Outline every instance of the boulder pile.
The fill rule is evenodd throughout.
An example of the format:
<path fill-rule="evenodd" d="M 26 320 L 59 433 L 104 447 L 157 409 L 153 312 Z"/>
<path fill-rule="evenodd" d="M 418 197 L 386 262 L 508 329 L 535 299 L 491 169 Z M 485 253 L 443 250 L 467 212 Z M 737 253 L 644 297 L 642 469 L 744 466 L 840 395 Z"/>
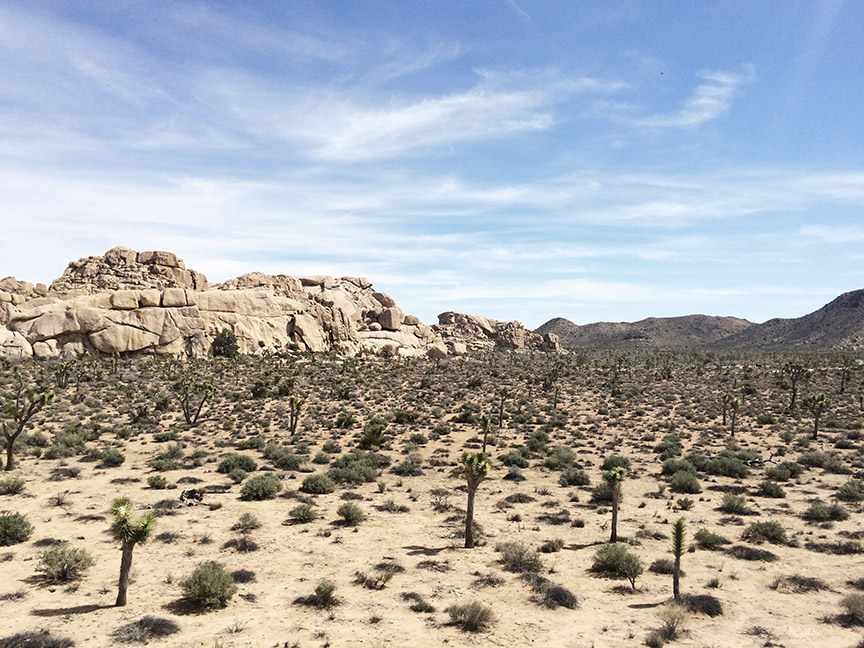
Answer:
<path fill-rule="evenodd" d="M 210 284 L 204 275 L 188 268 L 174 253 L 159 251 L 138 252 L 119 246 L 102 255 L 72 261 L 62 275 L 48 287 L 7 278 L 0 281 L 0 357 L 16 360 L 32 357 L 77 357 L 90 353 L 114 354 L 145 353 L 173 356 L 203 356 L 209 354 L 214 337 L 226 328 L 235 333 L 242 354 L 293 348 L 310 352 L 333 351 L 344 355 L 364 351 L 382 355 L 424 355 L 440 358 L 478 348 L 555 350 L 555 342 L 525 330 L 521 325 L 454 313 L 441 314 L 439 326 L 423 325 L 417 317 L 403 313 L 391 296 L 375 291 L 367 278 L 317 276 L 297 277 L 251 273 L 217 284 Z"/>

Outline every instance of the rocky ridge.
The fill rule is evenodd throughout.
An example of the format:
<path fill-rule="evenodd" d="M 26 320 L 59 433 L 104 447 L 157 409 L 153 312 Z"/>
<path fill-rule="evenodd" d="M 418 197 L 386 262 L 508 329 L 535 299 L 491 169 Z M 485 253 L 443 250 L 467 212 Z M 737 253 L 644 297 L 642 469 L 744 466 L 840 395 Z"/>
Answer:
<path fill-rule="evenodd" d="M 415 316 L 404 314 L 392 297 L 374 290 L 370 281 L 361 277 L 293 276 L 250 273 L 219 284 L 210 284 L 204 275 L 188 268 L 174 253 L 158 251 L 141 252 L 118 246 L 102 255 L 72 261 L 62 275 L 48 287 L 7 278 L 0 281 L 0 357 L 19 359 L 30 357 L 77 357 L 89 353 L 149 353 L 174 356 L 203 356 L 210 353 L 213 338 L 226 327 L 236 335 L 241 353 L 292 348 L 310 352 L 333 351 L 344 355 L 364 351 L 382 355 L 428 355 L 437 359 L 478 348 L 501 349 L 556 349 L 554 338 L 535 335 L 516 322 L 506 323 L 458 313 L 443 313 L 440 325 L 425 325 Z"/>

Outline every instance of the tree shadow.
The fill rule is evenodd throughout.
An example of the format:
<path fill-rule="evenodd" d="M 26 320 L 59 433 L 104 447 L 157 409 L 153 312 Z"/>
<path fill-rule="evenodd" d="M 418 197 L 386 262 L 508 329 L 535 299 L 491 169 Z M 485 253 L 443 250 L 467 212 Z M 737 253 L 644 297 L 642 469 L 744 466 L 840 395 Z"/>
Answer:
<path fill-rule="evenodd" d="M 448 549 L 448 547 L 432 548 L 416 545 L 409 545 L 402 548 L 408 551 L 408 555 L 415 555 L 434 556 Z"/>
<path fill-rule="evenodd" d="M 35 609 L 30 612 L 31 615 L 41 617 L 50 617 L 67 615 L 91 613 L 100 610 L 114 607 L 113 605 L 93 604 L 62 608 L 40 609 Z"/>

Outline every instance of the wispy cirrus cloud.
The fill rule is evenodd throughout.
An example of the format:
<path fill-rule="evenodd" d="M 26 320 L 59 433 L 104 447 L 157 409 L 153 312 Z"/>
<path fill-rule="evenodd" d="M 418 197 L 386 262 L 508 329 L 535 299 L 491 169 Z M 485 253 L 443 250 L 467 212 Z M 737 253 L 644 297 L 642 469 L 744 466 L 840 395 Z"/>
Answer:
<path fill-rule="evenodd" d="M 656 128 L 680 128 L 696 126 L 715 119 L 726 113 L 729 109 L 733 98 L 740 86 L 755 79 L 752 71 L 744 75 L 727 72 L 705 72 L 700 75 L 704 82 L 697 86 L 693 93 L 678 111 L 672 113 L 655 115 L 640 119 L 635 122 L 638 126 Z"/>

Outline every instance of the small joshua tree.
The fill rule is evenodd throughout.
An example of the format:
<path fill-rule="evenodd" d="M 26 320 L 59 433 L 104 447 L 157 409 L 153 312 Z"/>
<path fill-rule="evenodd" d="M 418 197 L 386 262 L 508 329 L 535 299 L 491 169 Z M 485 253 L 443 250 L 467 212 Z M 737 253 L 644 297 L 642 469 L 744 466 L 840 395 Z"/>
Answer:
<path fill-rule="evenodd" d="M 810 376 L 810 371 L 802 363 L 795 361 L 788 361 L 782 369 L 783 375 L 789 380 L 791 392 L 791 398 L 789 406 L 789 410 L 793 412 L 796 410 L 796 405 L 799 382 L 806 382 Z"/>
<path fill-rule="evenodd" d="M 474 506 L 476 491 L 480 484 L 487 476 L 492 468 L 484 452 L 476 453 L 463 452 L 461 460 L 461 472 L 466 480 L 468 491 L 468 499 L 466 513 L 465 544 L 465 548 L 474 548 L 473 526 Z"/>
<path fill-rule="evenodd" d="M 292 437 L 296 435 L 297 429 L 299 423 L 300 413 L 305 402 L 305 399 L 292 396 L 289 399 L 289 430 Z"/>
<path fill-rule="evenodd" d="M 481 428 L 483 433 L 482 450 L 482 454 L 486 452 L 487 443 L 488 435 L 492 429 L 491 418 L 486 414 L 482 414 L 480 420 Z"/>
<path fill-rule="evenodd" d="M 125 606 L 127 601 L 127 592 L 134 548 L 136 544 L 144 544 L 150 537 L 155 527 L 155 513 L 149 512 L 140 517 L 137 521 L 133 519 L 133 506 L 130 500 L 123 498 L 118 498 L 113 501 L 110 511 L 113 521 L 110 532 L 114 540 L 121 543 L 122 554 L 116 606 Z"/>
<path fill-rule="evenodd" d="M 626 476 L 626 469 L 620 465 L 607 471 L 603 471 L 602 478 L 611 490 L 612 496 L 612 512 L 611 533 L 610 542 L 613 543 L 617 542 L 617 530 L 618 512 L 622 483 Z"/>
<path fill-rule="evenodd" d="M 205 405 L 215 397 L 215 388 L 211 382 L 201 379 L 186 371 L 174 385 L 174 393 L 180 404 L 186 423 L 192 425 L 197 423 Z"/>
<path fill-rule="evenodd" d="M 726 424 L 726 413 L 729 412 L 730 416 L 730 435 L 734 437 L 735 431 L 735 426 L 737 417 L 737 413 L 742 403 L 741 399 L 730 392 L 725 392 L 722 397 L 723 411 L 723 423 Z"/>
<path fill-rule="evenodd" d="M 818 394 L 812 394 L 807 397 L 804 402 L 805 407 L 813 417 L 814 423 L 812 439 L 817 439 L 819 423 L 822 415 L 830 406 L 831 402 L 823 392 Z"/>
<path fill-rule="evenodd" d="M 6 461 L 5 470 L 10 471 L 14 469 L 14 444 L 31 419 L 48 404 L 54 399 L 54 393 L 50 391 L 43 391 L 38 387 L 25 388 L 23 377 L 17 375 L 18 385 L 14 400 L 3 403 L 2 408 L 3 415 L 11 420 L 11 425 L 5 421 L 2 422 L 2 430 L 6 445 Z"/>
<path fill-rule="evenodd" d="M 686 523 L 683 518 L 678 518 L 674 524 L 673 529 L 673 547 L 674 563 L 672 575 L 673 575 L 673 597 L 676 602 L 680 602 L 681 599 L 679 586 L 681 562 L 681 559 L 684 552 Z"/>

